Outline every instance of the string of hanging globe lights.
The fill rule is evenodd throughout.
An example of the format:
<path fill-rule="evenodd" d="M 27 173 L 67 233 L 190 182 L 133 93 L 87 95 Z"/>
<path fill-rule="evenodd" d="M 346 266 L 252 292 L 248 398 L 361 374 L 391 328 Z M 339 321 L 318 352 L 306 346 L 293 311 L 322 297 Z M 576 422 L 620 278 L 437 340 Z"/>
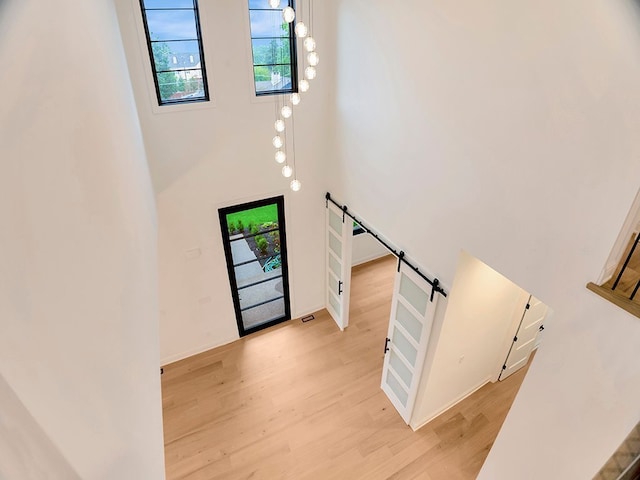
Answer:
<path fill-rule="evenodd" d="M 302 79 L 298 81 L 298 91 L 287 95 L 276 95 L 276 103 L 274 128 L 277 134 L 273 137 L 272 144 L 276 148 L 275 157 L 276 162 L 282 165 L 282 175 L 286 178 L 293 178 L 290 183 L 290 187 L 295 193 L 301 189 L 301 183 L 297 176 L 296 160 L 294 107 L 301 103 L 301 93 L 306 93 L 310 88 L 310 80 L 315 79 L 317 74 L 316 67 L 319 62 L 319 56 L 316 50 L 316 42 L 312 35 L 313 19 L 313 0 L 308 0 L 308 25 L 301 20 L 296 21 L 296 11 L 290 5 L 282 9 L 282 17 L 285 22 L 290 25 L 295 22 L 294 31 L 296 39 L 302 40 L 303 56 L 302 64 L 304 75 Z M 291 125 L 292 160 L 290 163 L 287 153 L 287 120 Z M 281 0 L 269 0 L 270 7 L 276 9 L 280 7 Z M 302 18 L 302 7 L 300 10 L 298 17 Z M 296 79 L 296 74 L 291 76 Z M 301 8 L 304 1 L 301 0 Z"/>

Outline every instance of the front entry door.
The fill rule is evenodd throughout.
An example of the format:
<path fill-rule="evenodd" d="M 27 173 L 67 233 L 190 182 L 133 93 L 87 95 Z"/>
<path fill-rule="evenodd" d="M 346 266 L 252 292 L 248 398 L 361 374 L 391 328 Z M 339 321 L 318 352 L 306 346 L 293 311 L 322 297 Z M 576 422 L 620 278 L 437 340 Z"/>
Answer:
<path fill-rule="evenodd" d="M 240 337 L 291 318 L 284 213 L 284 197 L 280 196 L 263 200 L 220 209 L 219 215 L 231 289 Z"/>
<path fill-rule="evenodd" d="M 350 217 L 332 203 L 328 203 L 327 207 L 326 222 L 326 299 L 325 304 L 328 311 L 340 329 L 343 330 L 348 326 L 351 271 L 351 247 L 353 232 L 353 223 Z"/>
<path fill-rule="evenodd" d="M 402 262 L 396 276 L 388 334 L 385 347 L 385 356 L 382 374 L 382 388 L 405 422 L 409 424 L 416 397 L 436 308 L 438 295 L 432 295 L 432 286 Z"/>
<path fill-rule="evenodd" d="M 532 352 L 536 345 L 536 340 L 541 329 L 547 313 L 547 306 L 538 299 L 531 295 L 522 317 L 520 325 L 514 339 L 498 380 L 503 380 L 518 370 L 526 365 Z"/>

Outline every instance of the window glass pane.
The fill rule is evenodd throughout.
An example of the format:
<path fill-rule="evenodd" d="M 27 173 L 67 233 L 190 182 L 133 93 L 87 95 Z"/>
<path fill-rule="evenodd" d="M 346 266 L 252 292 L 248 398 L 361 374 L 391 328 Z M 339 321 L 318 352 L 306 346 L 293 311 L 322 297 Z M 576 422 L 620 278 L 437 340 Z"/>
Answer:
<path fill-rule="evenodd" d="M 258 93 L 284 91 L 291 91 L 292 87 L 291 70 L 290 66 L 259 66 L 254 68 L 256 92 Z"/>
<path fill-rule="evenodd" d="M 250 29 L 251 33 L 255 88 L 258 95 L 274 93 L 287 93 L 297 91 L 296 72 L 296 60 L 294 56 L 295 45 L 292 41 L 293 37 L 292 25 L 285 22 L 282 17 L 282 10 L 292 4 L 292 0 L 281 0 L 279 8 L 274 9 L 270 7 L 268 0 L 249 0 Z"/>
<path fill-rule="evenodd" d="M 197 0 L 142 0 L 142 14 L 145 19 L 145 32 L 151 57 L 152 70 L 155 77 L 156 89 L 159 105 L 204 100 L 209 100 L 201 38 L 198 29 Z"/>
<path fill-rule="evenodd" d="M 194 5 L 193 0 L 144 0 L 144 7 L 147 9 L 159 9 L 166 8 L 170 9 L 183 8 L 189 8 L 193 9 Z"/>
<path fill-rule="evenodd" d="M 157 73 L 157 79 L 162 103 L 167 102 L 184 100 L 189 99 L 194 100 L 206 98 L 202 70 L 198 69 L 193 69 L 189 70 L 181 70 Z"/>
<path fill-rule="evenodd" d="M 152 41 L 167 40 L 198 39 L 195 18 L 194 10 L 174 10 L 170 11 L 158 10 L 148 10 L 146 13 L 149 32 Z"/>
<path fill-rule="evenodd" d="M 252 38 L 289 37 L 289 25 L 284 21 L 280 10 L 273 10 L 267 11 L 257 10 L 255 11 L 250 11 L 251 31 Z"/>
<path fill-rule="evenodd" d="M 276 9 L 272 9 L 269 4 L 269 0 L 249 0 L 249 9 L 266 9 L 280 11 L 287 6 L 291 6 L 291 0 L 280 0 L 280 6 Z"/>
<path fill-rule="evenodd" d="M 200 68 L 200 58 L 198 41 L 175 41 L 173 42 L 153 42 L 152 47 L 156 71 L 162 71 L 180 69 Z"/>
<path fill-rule="evenodd" d="M 289 64 L 291 60 L 289 40 L 287 37 L 283 39 L 256 39 L 252 40 L 253 61 L 254 65 Z"/>

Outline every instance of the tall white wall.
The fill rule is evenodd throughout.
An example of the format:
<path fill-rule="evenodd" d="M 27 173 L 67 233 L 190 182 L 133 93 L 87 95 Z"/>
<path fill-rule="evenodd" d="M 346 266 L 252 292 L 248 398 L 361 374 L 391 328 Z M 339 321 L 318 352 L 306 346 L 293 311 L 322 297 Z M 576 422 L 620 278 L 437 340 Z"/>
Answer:
<path fill-rule="evenodd" d="M 329 60 L 324 2 L 316 2 L 314 35 L 321 58 L 317 77 L 295 112 L 296 161 L 302 190 L 293 195 L 274 160 L 271 140 L 274 134 L 274 98 L 256 100 L 253 90 L 247 2 L 199 2 L 203 42 L 212 103 L 190 107 L 157 107 L 150 76 L 148 54 L 143 40 L 140 9 L 138 0 L 116 0 L 122 32 L 158 202 L 161 333 L 161 357 L 165 363 L 232 341 L 238 337 L 217 212 L 217 208 L 284 193 L 291 286 L 292 312 L 294 317 L 323 307 L 324 235 L 324 201 L 327 152 L 328 113 L 333 97 L 330 86 L 332 64 Z M 200 250 L 199 257 L 186 253 Z"/>
<path fill-rule="evenodd" d="M 1 422 L 2 437 L 11 444 L 11 456 L 1 455 L 0 476 L 13 479 L 78 478 L 97 480 L 164 478 L 158 339 L 155 209 L 148 170 L 113 4 L 109 0 L 40 2 L 32 0 L 7 0 L 0 6 L 0 89 L 3 97 L 0 109 L 0 193 L 0 332 L 0 411 L 12 417 Z M 11 432 L 11 421 L 19 422 L 19 429 Z"/>
<path fill-rule="evenodd" d="M 400 5 L 379 0 L 334 0 L 338 51 L 336 71 L 335 153 L 331 155 L 330 191 L 425 267 L 438 274 L 445 284 L 451 286 L 459 250 L 468 250 L 526 290 L 533 292 L 554 309 L 554 319 L 479 479 L 591 478 L 637 421 L 640 396 L 640 363 L 636 361 L 640 332 L 640 321 L 584 289 L 585 283 L 598 277 L 638 189 L 640 145 L 640 23 L 630 0 L 472 1 L 410 0 Z"/>
<path fill-rule="evenodd" d="M 510 342 L 516 332 L 529 297 L 528 293 L 478 259 L 466 252 L 461 252 L 452 288 L 447 303 L 447 308 L 433 350 L 433 359 L 428 362 L 428 368 L 431 374 L 426 376 L 420 390 L 420 395 L 413 412 L 411 424 L 414 428 L 421 426 L 488 382 L 496 380 L 506 356 Z"/>

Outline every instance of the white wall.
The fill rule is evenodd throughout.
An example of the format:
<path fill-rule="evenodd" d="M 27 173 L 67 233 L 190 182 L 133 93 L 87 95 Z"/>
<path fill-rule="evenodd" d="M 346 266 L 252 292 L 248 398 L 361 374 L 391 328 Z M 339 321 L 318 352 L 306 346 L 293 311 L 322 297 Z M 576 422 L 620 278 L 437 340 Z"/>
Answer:
<path fill-rule="evenodd" d="M 156 238 L 154 201 L 139 127 L 112 1 L 101 0 L 92 2 L 13 0 L 4 1 L 0 21 L 0 90 L 3 96 L 0 112 L 0 145 L 2 172 L 0 176 L 0 220 L 0 374 L 6 383 L 0 398 L 0 410 L 33 417 L 7 438 L 18 452 L 0 472 L 10 472 L 25 461 L 26 474 L 7 478 L 33 479 L 78 477 L 93 480 L 164 478 L 157 311 Z"/>
<path fill-rule="evenodd" d="M 333 98 L 328 79 L 332 78 L 326 39 L 325 4 L 318 1 L 315 10 L 315 36 L 321 58 L 317 77 L 294 113 L 298 176 L 304 188 L 293 195 L 273 158 L 274 99 L 256 100 L 253 90 L 247 2 L 200 2 L 202 32 L 212 103 L 191 108 L 157 107 L 150 77 L 148 53 L 143 41 L 139 2 L 135 0 L 116 0 L 120 23 L 157 198 L 159 223 L 159 258 L 162 362 L 167 363 L 236 339 L 238 335 L 222 245 L 217 208 L 286 192 L 285 204 L 292 304 L 293 317 L 324 307 L 324 203 L 328 123 L 328 114 Z M 186 258 L 186 251 L 200 249 L 200 257 Z"/>
<path fill-rule="evenodd" d="M 453 285 L 448 300 L 448 305 L 438 337 L 433 359 L 427 367 L 432 373 L 424 378 L 412 417 L 411 424 L 414 428 L 421 426 L 488 382 L 496 380 L 508 351 L 509 342 L 515 334 L 529 297 L 528 293 L 478 259 L 466 252 L 461 252 Z"/>
<path fill-rule="evenodd" d="M 389 254 L 388 250 L 370 234 L 364 233 L 365 234 L 354 235 L 352 243 L 352 265 L 354 266 L 376 259 Z"/>
<path fill-rule="evenodd" d="M 335 147 L 328 190 L 400 246 L 419 263 L 439 275 L 446 285 L 452 282 L 459 250 L 466 249 L 554 308 L 554 319 L 479 479 L 511 479 L 519 466 L 518 478 L 590 479 L 637 421 L 640 395 L 640 364 L 635 360 L 640 339 L 640 322 L 583 288 L 600 273 L 638 188 L 640 147 L 640 23 L 628 0 L 543 0 L 539 2 L 410 0 L 401 6 L 379 0 L 335 0 L 338 52 L 336 87 Z"/>
<path fill-rule="evenodd" d="M 51 440 L 44 432 L 17 397 L 5 380 L 0 375 L 0 441 L 0 479 L 4 480 L 17 479 L 40 479 L 45 478 L 55 480 L 81 480 Z"/>

